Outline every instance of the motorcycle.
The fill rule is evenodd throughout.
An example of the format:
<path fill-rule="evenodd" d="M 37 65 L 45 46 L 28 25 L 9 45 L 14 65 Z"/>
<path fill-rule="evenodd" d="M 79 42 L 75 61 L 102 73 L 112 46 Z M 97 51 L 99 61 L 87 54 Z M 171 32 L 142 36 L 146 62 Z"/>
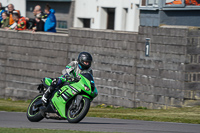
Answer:
<path fill-rule="evenodd" d="M 27 112 L 27 117 L 29 121 L 34 122 L 38 122 L 42 120 L 44 118 L 51 119 L 64 120 L 68 120 L 69 123 L 77 123 L 79 122 L 85 117 L 89 110 L 90 106 L 90 104 L 94 98 L 98 95 L 98 92 L 95 86 L 94 80 L 92 75 L 88 73 L 82 73 L 84 74 L 79 74 L 79 78 L 76 78 L 72 80 L 68 80 L 58 87 L 56 89 L 49 97 L 48 100 L 47 105 L 44 106 L 42 101 L 42 97 L 44 93 L 51 84 L 52 80 L 51 78 L 43 78 L 45 79 L 41 80 L 42 82 L 38 87 L 39 92 L 43 94 L 38 95 L 33 99 L 28 107 Z"/>

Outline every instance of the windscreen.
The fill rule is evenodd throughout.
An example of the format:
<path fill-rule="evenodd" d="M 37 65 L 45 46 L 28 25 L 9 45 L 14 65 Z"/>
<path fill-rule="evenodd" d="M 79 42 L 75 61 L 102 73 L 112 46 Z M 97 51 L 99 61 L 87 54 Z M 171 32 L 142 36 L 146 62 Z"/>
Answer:
<path fill-rule="evenodd" d="M 91 81 L 94 82 L 93 77 L 90 73 L 82 73 L 84 74 L 80 74 L 82 75 L 86 78 L 91 82 Z"/>
<path fill-rule="evenodd" d="M 93 77 L 90 73 L 83 73 L 82 75 L 90 81 L 91 85 L 92 93 L 94 91 L 95 87 L 95 85 Z"/>

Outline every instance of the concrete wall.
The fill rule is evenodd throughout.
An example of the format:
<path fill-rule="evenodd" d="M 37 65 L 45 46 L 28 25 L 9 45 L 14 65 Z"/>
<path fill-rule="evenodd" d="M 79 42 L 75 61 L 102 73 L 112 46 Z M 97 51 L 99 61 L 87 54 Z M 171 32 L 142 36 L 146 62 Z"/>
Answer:
<path fill-rule="evenodd" d="M 154 11 L 148 10 L 141 10 L 140 13 L 140 26 L 153 26 L 158 27 L 160 24 L 160 12 L 158 10 Z"/>
<path fill-rule="evenodd" d="M 167 8 L 170 10 L 158 10 L 160 9 L 155 10 L 151 9 L 153 10 L 146 9 L 140 10 L 140 26 L 152 26 L 169 25 L 175 25 L 192 26 L 200 26 L 200 16 L 199 12 L 200 8 L 192 9 L 193 8 L 189 9 L 191 10 L 183 8 L 182 9 L 178 8 L 174 9 Z M 165 9 L 164 7 L 163 9 Z"/>
<path fill-rule="evenodd" d="M 60 75 L 59 73 L 69 61 L 67 61 L 67 55 L 68 45 L 64 43 L 66 43 L 67 35 L 62 36 L 58 34 L 54 35 L 48 34 L 33 34 L 30 32 L 22 32 L 22 33 L 11 31 L 5 32 L 7 31 L 1 31 L 0 48 L 1 52 L 0 55 L 1 70 L 0 68 L 1 76 L 0 83 L 2 87 L 7 89 L 3 89 L 0 94 L 1 96 L 21 98 L 30 98 L 34 97 L 37 93 L 36 93 L 36 84 L 40 82 L 41 77 L 49 76 L 52 77 L 56 77 Z"/>
<path fill-rule="evenodd" d="M 140 27 L 137 49 L 137 55 L 138 59 L 137 62 L 136 85 L 137 83 L 136 90 L 136 94 L 137 100 L 136 100 L 139 104 L 139 106 L 146 106 L 150 108 L 167 108 L 171 106 L 176 106 L 181 107 L 184 103 L 184 96 L 185 82 L 184 75 L 186 58 L 187 40 L 187 29 L 161 28 L 144 27 Z M 144 48 L 145 38 L 151 38 L 150 51 L 150 56 L 146 57 L 144 54 Z"/>
<path fill-rule="evenodd" d="M 186 101 L 186 104 L 189 105 L 199 104 L 200 98 L 200 50 L 200 40 L 199 42 L 200 36 L 200 32 L 197 28 L 196 30 L 190 30 L 188 31 L 187 48 L 187 59 L 185 67 L 185 90 L 184 97 Z M 192 100 L 193 99 L 195 100 Z"/>
<path fill-rule="evenodd" d="M 40 83 L 40 79 L 46 76 L 53 77 L 57 77 L 61 75 L 61 71 L 70 61 L 75 60 L 81 51 L 88 51 L 93 55 L 94 59 L 93 66 L 95 82 L 99 92 L 98 97 L 94 100 L 93 104 L 100 104 L 104 103 L 110 105 L 129 107 L 136 107 L 161 108 L 180 107 L 189 105 L 200 104 L 200 93 L 199 89 L 200 83 L 199 62 L 200 53 L 198 52 L 199 46 L 199 31 L 186 28 L 188 27 L 178 28 L 173 27 L 167 28 L 145 27 L 140 27 L 139 33 L 96 30 L 76 28 L 69 29 L 69 35 L 46 33 L 39 33 L 33 34 L 29 32 L 17 32 L 0 30 L 0 93 L 1 97 L 13 97 L 25 99 L 34 97 L 37 93 L 36 84 Z M 145 56 L 145 38 L 151 38 L 150 57 Z"/>
<path fill-rule="evenodd" d="M 160 16 L 161 14 L 160 22 L 161 24 L 172 25 L 178 25 L 195 26 L 200 26 L 200 13 L 199 15 L 200 8 L 197 10 L 189 10 L 185 11 L 187 10 L 176 11 L 172 10 L 173 11 L 161 11 Z"/>

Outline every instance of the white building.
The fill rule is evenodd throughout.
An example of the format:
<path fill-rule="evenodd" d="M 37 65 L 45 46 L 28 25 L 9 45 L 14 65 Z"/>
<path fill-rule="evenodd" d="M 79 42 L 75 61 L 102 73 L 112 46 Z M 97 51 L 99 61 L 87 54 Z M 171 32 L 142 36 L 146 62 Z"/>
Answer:
<path fill-rule="evenodd" d="M 2 3 L 3 7 L 5 7 L 9 4 L 13 4 L 16 10 L 20 10 L 20 12 L 22 16 L 26 16 L 26 0 L 1 0 L 0 2 Z"/>
<path fill-rule="evenodd" d="M 84 27 L 96 29 L 111 29 L 125 31 L 138 31 L 139 21 L 139 11 L 138 7 L 139 3 L 139 0 L 76 0 L 75 5 L 74 28 L 75 27 Z"/>

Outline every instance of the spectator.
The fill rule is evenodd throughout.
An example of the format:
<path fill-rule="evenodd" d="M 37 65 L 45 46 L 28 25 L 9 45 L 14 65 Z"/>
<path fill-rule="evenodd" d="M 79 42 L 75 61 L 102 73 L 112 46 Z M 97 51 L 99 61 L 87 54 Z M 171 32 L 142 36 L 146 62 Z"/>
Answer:
<path fill-rule="evenodd" d="M 24 17 L 20 17 L 18 13 L 16 12 L 17 13 L 13 13 L 12 18 L 13 16 L 13 20 L 17 23 L 17 27 L 16 25 L 15 30 L 25 30 L 26 28 L 26 18 Z"/>
<path fill-rule="evenodd" d="M 20 11 L 19 10 L 15 10 L 14 7 L 14 5 L 13 4 L 9 4 L 8 7 L 9 20 L 9 24 L 10 26 L 14 24 L 16 22 L 14 21 L 12 16 L 14 11 L 18 13 L 19 17 L 21 16 L 20 13 Z"/>
<path fill-rule="evenodd" d="M 2 28 L 9 27 L 9 18 L 7 13 L 5 12 L 2 13 L 2 18 L 3 18 L 1 22 L 1 26 Z"/>
<path fill-rule="evenodd" d="M 45 13 L 47 14 L 47 18 L 44 26 L 44 31 L 47 32 L 56 32 L 56 18 L 54 14 L 56 12 L 52 9 L 51 8 L 49 5 L 46 5 L 45 8 Z"/>
<path fill-rule="evenodd" d="M 35 6 L 35 8 L 33 14 L 34 12 L 34 16 L 39 15 L 37 14 L 41 14 L 41 19 L 44 23 L 45 22 L 47 18 L 47 14 L 43 13 L 41 9 L 41 7 L 42 6 L 39 5 Z"/>
<path fill-rule="evenodd" d="M 0 22 L 2 21 L 3 20 L 2 15 L 3 11 L 4 13 L 5 11 L 2 6 L 2 3 L 0 1 Z M 1 23 L 0 24 L 0 28 L 1 27 Z"/>
<path fill-rule="evenodd" d="M 37 14 L 35 19 L 36 23 L 36 27 L 32 29 L 34 30 L 32 31 L 44 31 L 44 21 L 42 21 L 42 14 L 40 13 L 41 14 Z"/>
<path fill-rule="evenodd" d="M 36 15 L 40 14 L 42 16 L 41 19 L 44 23 L 45 22 L 47 17 L 47 15 L 41 11 L 41 7 L 42 6 L 39 5 L 35 6 L 33 13 L 36 18 Z M 34 17 L 34 19 L 30 18 L 26 18 L 26 19 L 28 23 L 27 24 L 27 28 L 30 29 L 34 28 L 35 30 L 34 26 L 35 27 L 37 22 L 36 21 Z"/>

